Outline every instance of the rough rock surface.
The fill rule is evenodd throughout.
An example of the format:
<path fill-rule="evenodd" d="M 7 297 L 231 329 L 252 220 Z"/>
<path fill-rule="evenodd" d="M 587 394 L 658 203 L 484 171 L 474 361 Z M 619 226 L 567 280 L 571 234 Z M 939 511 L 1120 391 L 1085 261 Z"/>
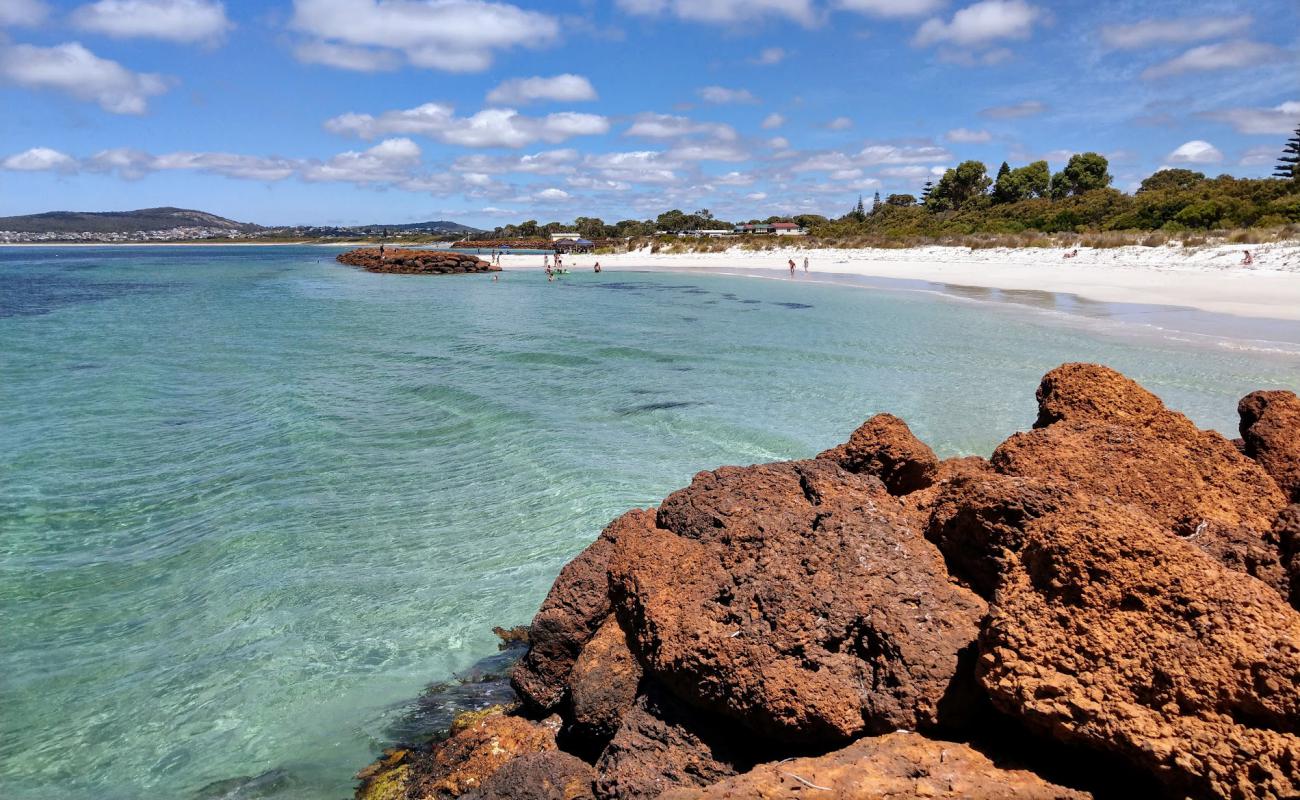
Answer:
<path fill-rule="evenodd" d="M 1293 502 L 1300 502 L 1300 400 L 1294 392 L 1279 390 L 1253 392 L 1239 401 L 1240 432 L 1244 446 L 1244 453 L 1259 463 Z"/>
<path fill-rule="evenodd" d="M 360 267 L 370 272 L 394 274 L 449 274 L 482 273 L 502 270 L 498 266 L 470 254 L 424 250 L 386 248 L 382 254 L 378 248 L 362 248 L 338 255 L 336 260 L 344 264 Z"/>
<path fill-rule="evenodd" d="M 996 766 L 988 757 L 965 744 L 929 739 L 917 734 L 897 733 L 862 739 L 842 749 L 823 756 L 762 765 L 748 772 L 701 789 L 679 789 L 663 794 L 662 800 L 782 799 L 827 798 L 834 800 L 912 800 L 916 798 L 964 798 L 970 800 L 1087 800 L 1089 794 L 1048 783 L 1032 772 Z"/>
<path fill-rule="evenodd" d="M 531 648 L 512 673 L 512 684 L 526 705 L 535 711 L 547 712 L 556 709 L 566 697 L 570 673 L 582 649 L 609 614 L 607 563 L 615 541 L 623 530 L 653 527 L 653 512 L 633 510 L 613 521 L 593 543 L 563 568 L 534 619 L 530 630 Z"/>
<path fill-rule="evenodd" d="M 710 721 L 699 712 L 689 708 L 656 686 L 650 686 L 625 715 L 623 723 L 597 763 L 596 796 L 613 800 L 649 800 L 674 787 L 704 786 L 734 774 L 750 764 L 740 749 L 744 739 Z"/>
<path fill-rule="evenodd" d="M 1288 574 L 1291 594 L 1290 600 L 1293 607 L 1300 609 L 1300 503 L 1295 503 L 1284 509 L 1275 522 L 1272 535 L 1278 546 L 1282 559 L 1282 563 Z"/>
<path fill-rule="evenodd" d="M 903 420 L 890 414 L 881 413 L 874 416 L 853 432 L 848 442 L 822 454 L 817 458 L 834 460 L 851 472 L 873 475 L 879 478 L 892 495 L 905 495 L 933 484 L 938 471 L 939 461 L 930 447 L 918 439 Z"/>
<path fill-rule="evenodd" d="M 577 757 L 558 751 L 544 751 L 516 757 L 508 761 L 490 777 L 483 781 L 481 787 L 464 795 L 465 800 L 594 800 L 593 785 L 596 774 L 591 766 Z"/>
<path fill-rule="evenodd" d="M 698 474 L 689 487 L 666 498 L 658 513 L 659 530 L 643 529 L 622 538 L 610 562 L 611 585 L 621 617 L 645 668 L 679 697 L 742 722 L 757 734 L 789 740 L 836 743 L 860 734 L 934 725 L 947 715 L 959 716 L 965 696 L 960 678 L 962 657 L 973 641 L 986 606 L 976 595 L 950 582 L 939 552 L 925 540 L 913 515 L 874 478 L 851 474 L 829 459 L 719 469 Z"/>
<path fill-rule="evenodd" d="M 570 677 L 570 686 L 573 726 L 584 736 L 595 739 L 608 739 L 618 730 L 623 717 L 635 698 L 642 675 L 641 667 L 627 645 L 626 636 L 615 617 L 610 615 L 584 647 L 573 668 Z"/>
<path fill-rule="evenodd" d="M 955 485 L 935 513 L 932 536 L 974 585 L 991 594 L 990 616 L 980 636 L 979 680 L 997 707 L 1047 735 L 1118 756 L 1149 772 L 1173 790 L 1201 797 L 1294 797 L 1300 789 L 1300 616 L 1262 583 L 1221 566 L 1189 544 L 1173 538 L 1137 508 L 1023 479 L 1001 478 Z"/>
<path fill-rule="evenodd" d="M 1287 499 L 1267 473 L 1217 432 L 1200 430 L 1181 414 L 1165 409 L 1159 399 L 1119 373 L 1094 365 L 1066 365 L 1048 373 L 1038 391 L 1040 406 L 1039 429 L 1011 436 L 995 450 L 990 462 L 999 473 L 1064 482 L 1088 493 L 1141 507 L 1161 527 L 1190 541 L 1226 565 L 1263 580 L 1284 596 L 1289 596 L 1288 580 L 1268 531 Z"/>
<path fill-rule="evenodd" d="M 434 747 L 429 754 L 417 754 L 413 759 L 408 798 L 430 798 L 457 797 L 478 787 L 511 759 L 521 755 L 556 750 L 556 733 L 559 727 L 558 720 L 540 723 L 532 722 L 517 716 L 509 716 L 498 713 L 483 717 L 455 732 L 452 737 Z"/>

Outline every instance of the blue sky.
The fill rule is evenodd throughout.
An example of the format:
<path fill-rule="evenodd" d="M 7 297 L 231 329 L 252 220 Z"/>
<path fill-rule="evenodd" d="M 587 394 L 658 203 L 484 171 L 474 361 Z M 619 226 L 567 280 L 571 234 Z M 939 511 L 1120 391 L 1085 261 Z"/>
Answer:
<path fill-rule="evenodd" d="M 1186 166 L 1213 174 L 1266 176 L 1300 113 L 1300 5 L 1293 0 L 1250 2 L 1048 2 L 1037 0 L 627 0 L 557 3 L 462 0 L 96 0 L 0 0 L 0 216 L 51 210 L 115 210 L 174 204 L 265 224 L 340 224 L 450 219 L 485 227 L 528 218 L 568 221 L 579 215 L 640 219 L 670 208 L 708 208 L 728 219 L 808 212 L 840 215 L 863 194 L 917 191 L 928 175 L 971 157 L 996 167 L 1047 158 L 1057 170 L 1072 152 L 1094 150 L 1110 156 L 1117 187 L 1127 189 L 1162 165 Z"/>

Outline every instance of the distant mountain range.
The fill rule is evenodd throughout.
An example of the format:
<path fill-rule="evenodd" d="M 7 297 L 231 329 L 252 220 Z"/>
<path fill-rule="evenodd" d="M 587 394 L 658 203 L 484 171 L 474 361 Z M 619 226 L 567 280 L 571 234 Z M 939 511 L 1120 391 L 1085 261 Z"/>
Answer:
<path fill-rule="evenodd" d="M 43 239 L 56 238 L 63 234 L 74 235 L 80 239 L 98 235 L 116 237 L 175 231 L 182 237 L 201 229 L 206 237 L 227 233 L 238 238 L 256 238 L 260 236 L 287 236 L 300 235 L 312 238 L 353 234 L 427 234 L 457 236 L 482 233 L 479 229 L 450 221 L 434 221 L 410 223 L 351 226 L 266 226 L 236 221 L 201 211 L 168 207 L 118 212 L 85 212 L 57 211 L 22 216 L 0 217 L 0 232 L 36 235 Z"/>

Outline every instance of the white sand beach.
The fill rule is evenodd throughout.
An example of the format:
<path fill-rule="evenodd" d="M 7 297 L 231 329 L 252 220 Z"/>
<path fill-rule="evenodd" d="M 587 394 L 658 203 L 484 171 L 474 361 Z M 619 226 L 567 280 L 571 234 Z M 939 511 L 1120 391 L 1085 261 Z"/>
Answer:
<path fill-rule="evenodd" d="M 1068 293 L 1098 301 L 1180 306 L 1246 317 L 1300 320 L 1300 241 L 1253 245 L 1130 247 L 1097 249 L 1079 248 L 1077 258 L 1062 258 L 1067 251 L 1059 248 L 980 249 L 934 246 L 904 249 L 805 249 L 791 247 L 759 252 L 735 249 L 720 253 L 662 254 L 645 250 L 616 255 L 575 255 L 566 259 L 566 266 L 586 270 L 598 259 L 604 269 L 645 269 L 770 270 L 777 275 L 788 274 L 788 260 L 797 261 L 796 280 L 803 275 L 803 258 L 808 257 L 811 272 L 928 281 L 955 285 Z M 507 268 L 541 268 L 541 256 L 506 256 L 502 263 Z M 1254 266 L 1241 266 L 1244 249 L 1252 253 Z"/>

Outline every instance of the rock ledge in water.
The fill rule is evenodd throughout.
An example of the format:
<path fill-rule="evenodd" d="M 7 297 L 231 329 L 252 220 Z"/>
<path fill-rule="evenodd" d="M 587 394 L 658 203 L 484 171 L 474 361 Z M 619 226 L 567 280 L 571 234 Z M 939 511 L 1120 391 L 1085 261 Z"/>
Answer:
<path fill-rule="evenodd" d="M 362 268 L 369 272 L 393 274 L 461 274 L 500 271 L 500 267 L 470 254 L 440 251 L 407 249 L 385 249 L 382 255 L 378 248 L 363 248 L 341 254 L 335 259 L 341 263 Z"/>

